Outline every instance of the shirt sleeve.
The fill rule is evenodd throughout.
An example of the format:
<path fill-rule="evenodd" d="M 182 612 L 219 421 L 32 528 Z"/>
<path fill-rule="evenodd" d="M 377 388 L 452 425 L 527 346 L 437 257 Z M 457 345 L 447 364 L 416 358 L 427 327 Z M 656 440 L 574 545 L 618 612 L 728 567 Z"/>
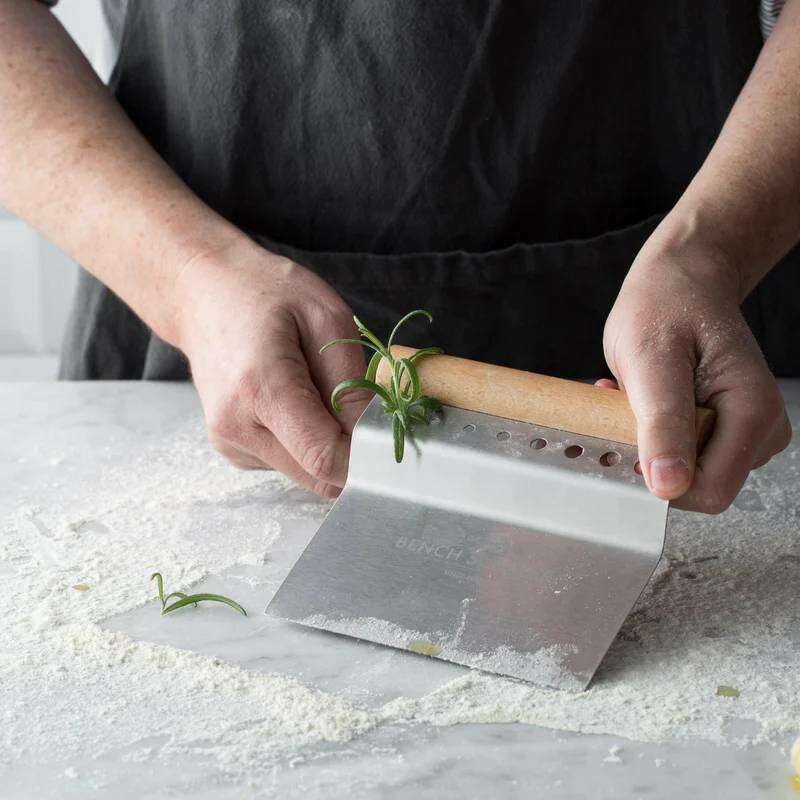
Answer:
<path fill-rule="evenodd" d="M 760 0 L 759 11 L 759 17 L 762 33 L 765 41 L 772 32 L 779 16 L 785 4 L 785 0 Z"/>

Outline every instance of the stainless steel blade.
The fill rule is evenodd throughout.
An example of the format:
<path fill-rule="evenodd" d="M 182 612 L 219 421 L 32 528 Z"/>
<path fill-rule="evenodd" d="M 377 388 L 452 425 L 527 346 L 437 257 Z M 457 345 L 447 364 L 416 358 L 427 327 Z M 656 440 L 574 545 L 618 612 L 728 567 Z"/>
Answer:
<path fill-rule="evenodd" d="M 656 566 L 663 550 L 668 503 L 651 495 L 634 469 L 637 448 L 450 407 L 427 428 L 416 428 L 416 446 L 407 446 L 403 464 L 393 462 L 390 420 L 376 398 L 354 428 L 348 485 L 268 606 L 267 613 L 299 623 L 424 654 L 553 687 L 584 690 Z"/>

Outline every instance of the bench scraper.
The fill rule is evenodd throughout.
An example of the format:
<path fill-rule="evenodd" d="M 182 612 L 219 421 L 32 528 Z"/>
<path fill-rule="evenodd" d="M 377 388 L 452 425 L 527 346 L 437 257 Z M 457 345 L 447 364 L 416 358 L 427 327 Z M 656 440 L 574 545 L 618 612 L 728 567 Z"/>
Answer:
<path fill-rule="evenodd" d="M 443 412 L 428 426 L 419 425 L 400 465 L 393 459 L 391 420 L 375 397 L 354 428 L 347 485 L 269 604 L 267 613 L 290 621 L 557 688 L 584 690 L 659 562 L 664 544 L 668 502 L 651 495 L 637 470 L 636 423 L 623 392 L 442 355 L 417 361 L 423 392 L 443 402 Z M 713 411 L 697 409 L 698 440 L 703 442 L 713 423 Z M 392 353 L 406 357 L 415 350 L 397 346 Z"/>

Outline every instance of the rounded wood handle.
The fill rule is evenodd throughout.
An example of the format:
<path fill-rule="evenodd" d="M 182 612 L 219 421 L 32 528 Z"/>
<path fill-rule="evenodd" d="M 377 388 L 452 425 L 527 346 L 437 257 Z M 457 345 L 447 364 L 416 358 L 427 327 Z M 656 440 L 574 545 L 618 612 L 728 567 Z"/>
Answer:
<path fill-rule="evenodd" d="M 443 404 L 575 433 L 632 445 L 637 445 L 637 429 L 636 420 L 624 392 L 582 383 L 445 355 L 429 355 L 415 362 L 420 377 L 423 393 L 439 400 Z M 696 410 L 696 427 L 699 449 L 705 444 L 713 428 L 715 411 L 699 406 Z M 384 360 L 378 370 L 377 381 L 386 387 L 390 376 L 388 366 Z M 410 357 L 416 349 L 398 345 L 391 348 L 395 358 Z"/>

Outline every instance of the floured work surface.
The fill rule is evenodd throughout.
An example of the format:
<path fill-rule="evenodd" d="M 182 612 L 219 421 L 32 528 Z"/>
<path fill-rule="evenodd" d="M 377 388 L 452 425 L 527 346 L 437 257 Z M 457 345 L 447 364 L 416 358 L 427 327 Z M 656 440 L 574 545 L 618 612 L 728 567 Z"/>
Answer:
<path fill-rule="evenodd" d="M 260 613 L 289 566 L 321 520 L 327 506 L 272 474 L 235 472 L 210 451 L 189 388 L 143 419 L 147 395 L 162 388 L 95 387 L 58 386 L 14 402 L 1 427 L 3 493 L 0 497 L 0 696 L 0 773 L 24 762 L 33 765 L 56 743 L 66 777 L 80 774 L 69 765 L 121 752 L 134 765 L 193 757 L 215 765 L 227 775 L 248 776 L 290 754 L 339 745 L 388 736 L 398 722 L 421 721 L 438 726 L 459 723 L 522 722 L 565 730 L 616 734 L 634 741 L 662 742 L 692 738 L 736 746 L 769 741 L 785 748 L 800 727 L 800 517 L 800 462 L 797 445 L 753 476 L 730 512 L 716 518 L 673 513 L 669 523 L 666 557 L 587 691 L 578 695 L 547 690 L 264 618 Z M 203 583 L 241 600 L 252 614 L 246 620 L 225 607 L 190 609 L 160 619 L 147 578 L 160 568 L 171 591 Z M 54 421 L 54 392 L 63 400 Z"/>

